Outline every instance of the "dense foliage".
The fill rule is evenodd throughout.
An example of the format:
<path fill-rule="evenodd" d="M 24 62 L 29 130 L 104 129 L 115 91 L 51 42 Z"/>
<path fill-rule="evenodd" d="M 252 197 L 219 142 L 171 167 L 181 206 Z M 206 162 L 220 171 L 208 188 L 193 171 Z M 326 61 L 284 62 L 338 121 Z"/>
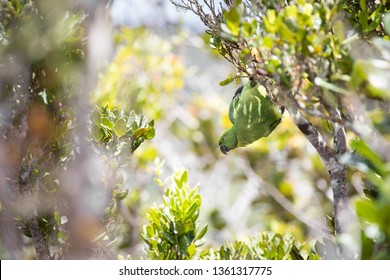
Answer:
<path fill-rule="evenodd" d="M 147 245 L 147 251 L 149 259 L 157 259 L 182 260 L 186 259 L 221 260 L 282 260 L 291 259 L 300 260 L 304 259 L 297 246 L 302 247 L 295 242 L 293 237 L 284 236 L 280 234 L 270 234 L 264 231 L 259 233 L 255 236 L 249 238 L 248 242 L 236 241 L 232 243 L 226 242 L 217 250 L 200 248 L 204 245 L 204 236 L 206 236 L 208 225 L 200 229 L 197 221 L 200 213 L 201 199 L 197 187 L 191 188 L 188 185 L 188 170 L 176 172 L 173 176 L 173 184 L 166 188 L 160 178 L 156 178 L 156 182 L 164 189 L 163 206 L 150 208 L 146 214 L 149 224 L 144 227 L 143 238 Z M 319 257 L 311 252 L 306 258 L 315 259 Z M 161 166 L 158 166 L 157 175 L 161 175 Z"/>

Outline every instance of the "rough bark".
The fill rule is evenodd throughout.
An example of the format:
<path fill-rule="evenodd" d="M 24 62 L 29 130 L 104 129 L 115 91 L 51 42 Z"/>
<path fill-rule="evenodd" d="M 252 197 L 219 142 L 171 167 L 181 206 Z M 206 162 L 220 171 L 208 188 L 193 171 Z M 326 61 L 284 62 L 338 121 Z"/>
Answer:
<path fill-rule="evenodd" d="M 340 157 L 347 152 L 347 149 L 344 128 L 340 125 L 334 124 L 335 129 L 334 138 L 334 149 L 331 148 L 316 128 L 303 116 L 299 110 L 295 100 L 291 94 L 286 94 L 287 98 L 286 103 L 286 107 L 291 117 L 296 125 L 314 147 L 321 158 L 328 172 L 333 193 L 334 213 L 334 235 L 337 237 L 347 232 L 348 225 L 352 216 L 352 212 L 349 208 L 349 203 L 348 192 L 346 184 L 346 168 L 340 161 Z M 350 254 L 347 249 L 340 246 L 338 254 L 340 258 L 349 258 Z"/>
<path fill-rule="evenodd" d="M 43 155 L 42 149 L 39 149 L 32 157 L 32 159 L 26 163 L 24 163 L 24 167 L 21 167 L 19 173 L 19 200 L 27 204 L 22 207 L 22 210 L 25 215 L 30 215 L 26 222 L 29 228 L 31 235 L 32 240 L 35 248 L 36 254 L 37 259 L 47 260 L 51 259 L 48 239 L 47 235 L 41 228 L 39 222 L 39 206 L 38 208 L 39 200 L 39 184 L 38 179 L 32 182 L 32 175 L 33 171 L 36 166 L 38 161 Z"/>
<path fill-rule="evenodd" d="M 314 147 L 321 158 L 328 172 L 332 188 L 334 202 L 335 234 L 337 236 L 343 232 L 339 214 L 342 212 L 349 212 L 348 207 L 348 197 L 345 174 L 346 170 L 344 166 L 340 162 L 340 158 L 346 151 L 345 133 L 343 128 L 337 124 L 335 134 L 335 146 L 337 150 L 332 149 L 324 139 L 317 129 L 301 114 L 295 100 L 292 96 L 290 96 L 286 105 L 288 112 L 296 125 Z"/>
<path fill-rule="evenodd" d="M 331 170 L 328 170 L 333 192 L 334 202 L 334 210 L 335 222 L 335 230 L 336 234 L 340 234 L 344 232 L 343 227 L 345 227 L 345 222 L 349 222 L 344 218 L 345 215 L 349 215 L 348 202 L 348 191 L 346 183 L 346 168 L 339 161 L 340 157 L 344 155 L 347 151 L 347 148 L 344 128 L 338 124 L 334 124 L 335 129 L 334 142 L 334 146 L 336 153 L 336 162 L 337 164 L 333 174 L 330 174 Z"/>

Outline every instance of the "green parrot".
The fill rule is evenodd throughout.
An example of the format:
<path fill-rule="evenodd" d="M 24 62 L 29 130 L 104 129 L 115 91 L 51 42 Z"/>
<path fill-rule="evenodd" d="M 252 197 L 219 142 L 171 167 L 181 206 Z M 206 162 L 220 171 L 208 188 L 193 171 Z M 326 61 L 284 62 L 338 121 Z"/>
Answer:
<path fill-rule="evenodd" d="M 219 140 L 220 151 L 225 154 L 231 150 L 236 148 L 245 146 L 254 142 L 261 138 L 269 135 L 277 126 L 281 121 L 284 107 L 280 108 L 273 103 L 267 93 L 265 87 L 252 80 L 244 86 L 241 86 L 235 93 L 229 107 L 229 118 L 233 125 L 223 133 Z"/>

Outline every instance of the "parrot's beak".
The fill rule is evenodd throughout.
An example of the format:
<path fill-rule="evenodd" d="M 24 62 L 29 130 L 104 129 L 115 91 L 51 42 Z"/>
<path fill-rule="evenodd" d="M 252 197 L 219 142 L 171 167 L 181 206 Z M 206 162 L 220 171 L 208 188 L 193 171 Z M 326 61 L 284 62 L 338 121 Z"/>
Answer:
<path fill-rule="evenodd" d="M 228 154 L 226 153 L 230 151 L 230 149 L 224 145 L 221 145 L 220 148 L 221 152 L 226 155 Z"/>

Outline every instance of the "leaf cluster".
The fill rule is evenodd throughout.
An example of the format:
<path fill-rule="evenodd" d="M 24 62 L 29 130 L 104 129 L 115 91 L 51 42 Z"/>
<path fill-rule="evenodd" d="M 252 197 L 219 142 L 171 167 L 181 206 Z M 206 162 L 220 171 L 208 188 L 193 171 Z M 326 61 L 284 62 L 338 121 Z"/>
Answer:
<path fill-rule="evenodd" d="M 124 110 L 120 111 L 116 109 L 110 110 L 107 105 L 103 107 L 98 107 L 91 113 L 91 136 L 97 146 L 101 147 L 112 156 L 122 156 L 129 155 L 135 151 L 140 145 L 140 144 L 146 140 L 151 140 L 155 136 L 154 121 L 152 120 L 149 121 L 147 117 L 143 112 L 138 117 L 133 110 L 127 115 Z"/>
<path fill-rule="evenodd" d="M 164 189 L 163 201 L 163 205 L 156 207 L 150 207 L 146 214 L 149 224 L 144 226 L 142 236 L 147 246 L 146 250 L 149 259 L 182 259 L 248 260 L 284 260 L 291 259 L 300 260 L 304 259 L 302 248 L 295 242 L 294 238 L 284 235 L 261 232 L 255 236 L 250 237 L 248 242 L 235 241 L 232 243 L 226 242 L 217 250 L 200 248 L 204 243 L 204 237 L 207 232 L 207 225 L 200 230 L 198 221 L 200 210 L 201 198 L 197 187 L 191 189 L 188 185 L 188 171 L 176 171 L 170 186 L 166 188 L 160 179 L 156 177 L 156 182 Z M 307 259 L 319 259 L 318 255 L 313 252 L 307 256 Z M 157 172 L 158 177 L 161 172 Z"/>
<path fill-rule="evenodd" d="M 248 242 L 236 241 L 232 243 L 225 242 L 218 251 L 215 252 L 213 258 L 221 260 L 303 260 L 304 256 L 299 247 L 293 238 L 285 235 L 269 233 L 264 231 L 250 237 Z M 312 251 L 307 257 L 307 259 L 319 259 L 319 256 Z"/>
<path fill-rule="evenodd" d="M 176 260 L 185 259 L 193 259 L 197 257 L 197 248 L 203 244 L 203 237 L 207 230 L 207 224 L 203 229 L 199 229 L 198 220 L 201 203 L 201 198 L 197 187 L 191 188 L 188 184 L 188 171 L 177 171 L 173 176 L 173 181 L 169 187 L 164 187 L 160 179 L 156 180 L 164 190 L 163 201 L 163 205 L 149 208 L 146 215 L 149 222 L 143 229 L 142 237 L 147 245 L 146 251 L 149 259 L 172 259 Z"/>
<path fill-rule="evenodd" d="M 379 36 L 390 40 L 389 35 L 388 27 L 382 23 L 383 16 L 390 11 L 390 2 L 386 0 L 379 1 L 367 0 L 354 0 L 352 1 L 341 1 L 341 9 L 345 12 L 346 16 L 353 26 L 358 29 L 360 34 L 365 38 L 369 38 L 373 36 Z"/>

